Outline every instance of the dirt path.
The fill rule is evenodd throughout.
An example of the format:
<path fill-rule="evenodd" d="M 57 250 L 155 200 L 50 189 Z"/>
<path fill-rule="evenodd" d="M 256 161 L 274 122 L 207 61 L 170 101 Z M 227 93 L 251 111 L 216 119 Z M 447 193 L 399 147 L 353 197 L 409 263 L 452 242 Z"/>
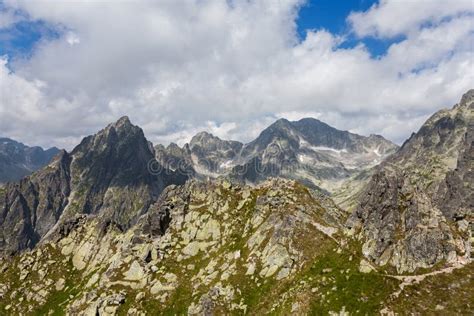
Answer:
<path fill-rule="evenodd" d="M 416 284 L 422 281 L 427 277 L 446 273 L 450 273 L 455 270 L 464 267 L 467 263 L 457 263 L 452 266 L 448 267 L 438 270 L 423 274 L 406 276 L 398 275 L 386 275 L 386 276 L 394 278 L 398 280 L 402 281 L 399 286 L 400 289 L 396 292 L 391 295 L 396 298 L 401 294 L 405 287 L 411 285 Z"/>

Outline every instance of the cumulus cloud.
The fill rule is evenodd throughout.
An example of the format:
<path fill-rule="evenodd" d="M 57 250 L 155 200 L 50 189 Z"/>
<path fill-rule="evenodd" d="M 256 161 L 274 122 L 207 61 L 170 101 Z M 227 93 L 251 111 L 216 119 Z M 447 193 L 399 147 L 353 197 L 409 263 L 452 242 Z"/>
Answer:
<path fill-rule="evenodd" d="M 473 26 L 472 9 L 464 0 L 450 2 L 450 7 L 439 1 L 421 1 L 415 9 L 413 1 L 383 1 L 364 12 L 354 12 L 348 18 L 352 32 L 361 38 L 359 44 L 350 48 L 340 46 L 350 34 L 332 34 L 324 30 L 308 31 L 305 40 L 299 41 L 296 32 L 296 20 L 302 0 L 234 1 L 123 1 L 119 3 L 97 2 L 74 2 L 7 0 L 6 4 L 9 8 L 26 12 L 30 20 L 42 20 L 57 28 L 62 35 L 58 38 L 40 42 L 30 58 L 10 61 L 8 71 L 5 57 L 0 64 L 0 134 L 35 144 L 64 146 L 70 148 L 83 136 L 92 133 L 123 115 L 129 115 L 133 122 L 143 127 L 148 138 L 154 142 L 186 142 L 198 131 L 207 130 L 221 137 L 247 141 L 257 136 L 259 131 L 278 117 L 294 119 L 307 115 L 314 116 L 336 127 L 364 134 L 377 133 L 400 143 L 437 109 L 455 104 L 473 82 L 472 61 Z M 391 45 L 386 54 L 374 59 L 363 43 L 363 37 L 389 37 L 402 34 L 404 39 Z M 386 21 L 397 21 L 395 26 Z"/>
<path fill-rule="evenodd" d="M 379 3 L 374 4 L 367 12 L 355 12 L 351 13 L 348 19 L 351 23 L 354 31 L 357 35 L 362 36 L 393 37 L 399 35 L 404 35 L 412 32 L 416 32 L 426 24 L 437 24 L 447 19 L 456 18 L 460 16 L 473 14 L 473 4 L 471 0 L 454 0 L 452 1 L 438 0 L 404 1 L 402 0 L 380 0 Z"/>

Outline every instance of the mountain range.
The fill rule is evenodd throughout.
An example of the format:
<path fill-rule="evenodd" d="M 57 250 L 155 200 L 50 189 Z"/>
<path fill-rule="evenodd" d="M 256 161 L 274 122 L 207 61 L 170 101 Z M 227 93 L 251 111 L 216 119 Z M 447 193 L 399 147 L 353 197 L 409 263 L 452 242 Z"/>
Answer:
<path fill-rule="evenodd" d="M 453 108 L 437 112 L 399 148 L 379 135 L 366 137 L 335 129 L 315 119 L 305 119 L 295 122 L 279 120 L 266 129 L 253 141 L 247 144 L 220 139 L 207 133 L 199 133 L 187 145 L 152 146 L 141 130 L 124 117 L 94 135 L 87 137 L 71 152 L 61 151 L 50 164 L 17 182 L 7 183 L 0 191 L 0 310 L 8 315 L 66 314 L 71 315 L 219 315 L 223 314 L 334 315 L 360 314 L 365 315 L 466 315 L 474 313 L 474 290 L 472 253 L 474 160 L 474 90 L 469 90 Z"/>
<path fill-rule="evenodd" d="M 59 153 L 60 150 L 54 147 L 46 150 L 44 150 L 40 147 L 29 147 L 23 144 L 7 138 L 0 138 L 0 184 L 12 181 L 17 181 L 48 164 L 55 155 Z"/>
<path fill-rule="evenodd" d="M 397 150 L 398 146 L 378 135 L 371 135 L 367 137 L 336 129 L 316 119 L 306 118 L 295 122 L 291 122 L 285 119 L 280 119 L 266 129 L 252 142 L 245 144 L 235 141 L 222 140 L 206 132 L 202 132 L 193 137 L 189 144 L 185 144 L 182 148 L 173 143 L 166 147 L 159 145 L 155 147 L 157 160 L 163 165 L 175 170 L 180 168 L 199 178 L 227 176 L 245 183 L 256 184 L 265 180 L 270 177 L 280 177 L 297 180 L 313 188 L 317 188 L 327 192 L 333 192 L 341 186 L 347 179 L 363 174 L 373 167 L 380 163 L 383 159 Z"/>

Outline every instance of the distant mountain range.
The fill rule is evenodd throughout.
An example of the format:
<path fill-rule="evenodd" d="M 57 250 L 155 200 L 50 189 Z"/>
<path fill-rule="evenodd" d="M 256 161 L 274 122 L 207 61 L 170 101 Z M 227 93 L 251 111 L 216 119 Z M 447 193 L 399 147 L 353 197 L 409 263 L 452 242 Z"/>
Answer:
<path fill-rule="evenodd" d="M 219 315 L 223 314 L 276 315 L 472 315 L 474 311 L 473 255 L 474 205 L 474 90 L 469 90 L 456 106 L 436 113 L 399 148 L 379 135 L 366 137 L 335 129 L 317 120 L 305 119 L 295 122 L 279 120 L 263 131 L 257 139 L 247 144 L 222 140 L 207 133 L 200 133 L 183 147 L 175 145 L 153 147 L 141 130 L 125 117 L 86 138 L 70 152 L 60 151 L 51 163 L 19 181 L 0 186 L 0 314 L 11 315 Z"/>
<path fill-rule="evenodd" d="M 29 147 L 23 144 L 7 138 L 0 138 L 0 184 L 12 181 L 17 181 L 48 164 L 55 155 L 59 153 L 59 149 L 54 147 L 46 150 L 44 150 L 40 147 Z"/>
<path fill-rule="evenodd" d="M 185 145 L 181 148 L 174 144 L 170 144 L 167 148 L 161 145 L 155 146 L 156 156 L 159 162 L 169 168 L 186 170 L 198 178 L 228 176 L 249 183 L 255 184 L 265 180 L 269 177 L 281 177 L 297 180 L 314 188 L 319 188 L 328 192 L 333 192 L 351 177 L 359 175 L 378 164 L 389 155 L 395 152 L 398 146 L 378 135 L 371 135 L 367 137 L 336 129 L 316 119 L 306 118 L 295 122 L 291 122 L 285 119 L 280 119 L 266 129 L 252 142 L 245 144 L 235 141 L 222 140 L 206 132 L 200 133 L 193 137 L 190 143 Z"/>

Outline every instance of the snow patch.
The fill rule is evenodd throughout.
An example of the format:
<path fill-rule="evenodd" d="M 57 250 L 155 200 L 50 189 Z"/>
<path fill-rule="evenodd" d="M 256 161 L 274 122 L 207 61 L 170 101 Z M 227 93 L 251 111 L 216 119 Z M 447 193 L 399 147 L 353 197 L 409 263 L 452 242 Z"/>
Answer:
<path fill-rule="evenodd" d="M 343 149 L 339 150 L 334 148 L 323 146 L 312 146 L 309 142 L 302 138 L 299 138 L 299 143 L 300 147 L 310 149 L 314 151 L 330 151 L 339 154 L 343 153 L 347 153 L 347 149 Z"/>
<path fill-rule="evenodd" d="M 233 160 L 230 160 L 226 161 L 220 164 L 220 169 L 226 169 L 234 166 L 234 162 Z"/>
<path fill-rule="evenodd" d="M 303 154 L 299 154 L 298 153 L 297 158 L 300 163 L 307 163 L 312 161 L 314 159 L 311 156 Z"/>
<path fill-rule="evenodd" d="M 310 146 L 310 150 L 311 149 L 315 151 L 329 151 L 334 152 L 338 154 L 345 153 L 347 153 L 347 151 L 346 149 L 342 149 L 340 150 L 329 147 L 321 146 Z"/>

